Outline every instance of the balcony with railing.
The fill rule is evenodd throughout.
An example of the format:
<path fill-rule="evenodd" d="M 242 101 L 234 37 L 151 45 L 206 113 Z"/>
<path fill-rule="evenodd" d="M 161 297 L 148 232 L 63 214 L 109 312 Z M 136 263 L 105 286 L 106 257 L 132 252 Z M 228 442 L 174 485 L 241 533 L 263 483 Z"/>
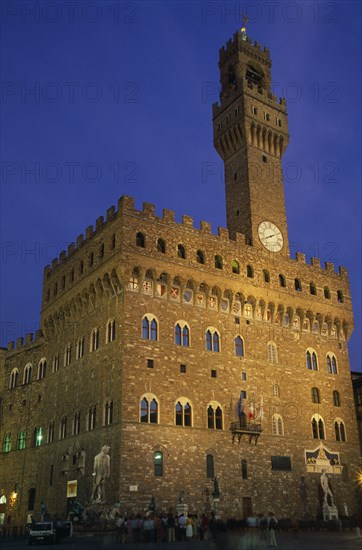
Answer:
<path fill-rule="evenodd" d="M 253 441 L 256 446 L 259 437 L 263 429 L 261 423 L 253 422 L 243 422 L 237 421 L 231 423 L 230 428 L 231 433 L 232 431 L 232 443 L 234 443 L 236 438 L 238 438 L 238 443 L 240 443 L 242 436 L 248 436 L 250 445 Z"/>

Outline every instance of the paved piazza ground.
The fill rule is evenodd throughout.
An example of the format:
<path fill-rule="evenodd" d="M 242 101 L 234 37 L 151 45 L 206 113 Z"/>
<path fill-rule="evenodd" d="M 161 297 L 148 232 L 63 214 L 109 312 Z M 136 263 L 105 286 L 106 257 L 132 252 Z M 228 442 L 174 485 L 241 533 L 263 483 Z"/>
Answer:
<path fill-rule="evenodd" d="M 221 533 L 217 541 L 208 541 L 176 542 L 171 544 L 165 543 L 155 544 L 157 543 L 122 544 L 116 543 L 114 537 L 77 537 L 55 545 L 60 550 L 74 550 L 78 549 L 97 550 L 101 548 L 108 550 L 115 550 L 119 548 L 126 550 L 141 550 L 145 549 L 152 550 L 233 550 L 261 550 L 268 549 L 267 545 L 253 538 L 249 533 L 231 536 L 227 534 Z M 284 550 L 362 550 L 362 538 L 357 539 L 355 533 L 349 532 L 340 533 L 328 532 L 306 532 L 295 535 L 288 533 L 277 533 L 278 549 Z M 0 548 L 6 550 L 19 550 L 27 547 L 27 539 L 9 540 L 0 539 Z M 51 545 L 41 545 L 47 548 Z"/>

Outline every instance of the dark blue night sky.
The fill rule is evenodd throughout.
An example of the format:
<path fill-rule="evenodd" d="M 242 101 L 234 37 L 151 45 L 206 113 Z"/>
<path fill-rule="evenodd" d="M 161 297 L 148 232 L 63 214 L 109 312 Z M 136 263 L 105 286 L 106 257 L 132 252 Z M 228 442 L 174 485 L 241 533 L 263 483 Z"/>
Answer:
<path fill-rule="evenodd" d="M 356 327 L 349 345 L 352 370 L 361 370 L 361 35 L 361 1 L 295 2 L 107 1 L 2 1 L 1 47 L 1 166 L 2 170 L 1 191 L 1 345 L 38 328 L 43 268 L 124 194 L 133 196 L 139 209 L 144 201 L 155 203 L 157 214 L 164 208 L 175 210 L 178 221 L 183 213 L 211 223 L 214 231 L 225 226 L 224 188 L 221 161 L 213 147 L 211 105 L 218 100 L 218 51 L 241 25 L 241 8 L 249 14 L 248 36 L 271 49 L 274 94 L 287 98 L 290 141 L 284 160 L 284 175 L 291 254 L 302 253 L 349 268 Z M 214 175 L 205 174 L 205 167 L 211 168 Z"/>

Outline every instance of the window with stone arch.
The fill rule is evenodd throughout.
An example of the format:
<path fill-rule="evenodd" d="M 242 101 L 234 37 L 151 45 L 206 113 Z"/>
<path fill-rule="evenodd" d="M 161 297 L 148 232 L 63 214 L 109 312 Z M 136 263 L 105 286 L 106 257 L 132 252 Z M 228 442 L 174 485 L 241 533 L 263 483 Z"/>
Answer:
<path fill-rule="evenodd" d="M 11 371 L 9 381 L 9 389 L 14 389 L 17 385 L 18 378 L 19 374 L 19 372 L 17 368 L 15 368 Z"/>
<path fill-rule="evenodd" d="M 112 424 L 113 422 L 113 400 L 109 399 L 107 399 L 104 405 L 104 426 L 108 426 Z"/>
<path fill-rule="evenodd" d="M 141 423 L 148 423 L 159 424 L 159 403 L 157 398 L 154 394 L 146 393 L 141 397 L 140 404 L 139 419 Z"/>
<path fill-rule="evenodd" d="M 53 358 L 53 363 L 52 372 L 54 373 L 58 372 L 59 368 L 59 354 L 55 354 Z"/>
<path fill-rule="evenodd" d="M 136 246 L 143 248 L 145 248 L 145 237 L 143 233 L 142 232 L 138 232 L 136 235 Z"/>
<path fill-rule="evenodd" d="M 45 358 L 42 358 L 39 363 L 38 366 L 38 375 L 37 379 L 40 380 L 44 379 L 46 376 L 47 362 Z"/>
<path fill-rule="evenodd" d="M 310 348 L 308 348 L 306 352 L 306 365 L 309 370 L 312 370 L 317 371 L 318 369 L 318 360 L 317 355 L 314 349 Z"/>
<path fill-rule="evenodd" d="M 20 450 L 25 449 L 26 447 L 26 430 L 20 430 L 18 434 L 17 449 Z"/>
<path fill-rule="evenodd" d="M 344 302 L 344 298 L 343 293 L 341 290 L 337 290 L 337 300 L 339 303 L 343 303 Z"/>
<path fill-rule="evenodd" d="M 150 314 L 145 314 L 142 320 L 142 339 L 157 341 L 159 337 L 158 330 L 158 328 L 159 324 L 157 319 L 154 315 Z"/>
<path fill-rule="evenodd" d="M 203 251 L 199 250 L 198 250 L 196 254 L 196 259 L 197 263 L 201 264 L 205 264 L 205 256 Z"/>
<path fill-rule="evenodd" d="M 302 291 L 302 287 L 300 279 L 296 278 L 295 277 L 294 283 L 294 287 L 296 291 L 300 292 Z"/>
<path fill-rule="evenodd" d="M 78 360 L 83 357 L 85 348 L 85 338 L 83 337 L 79 337 L 76 344 L 76 359 Z"/>
<path fill-rule="evenodd" d="M 337 366 L 337 362 L 336 358 L 334 354 L 330 352 L 328 352 L 326 358 L 327 365 L 327 369 L 329 374 L 337 374 L 338 371 Z"/>
<path fill-rule="evenodd" d="M 223 414 L 221 405 L 219 403 L 212 401 L 214 402 L 210 402 L 207 409 L 208 429 L 214 429 L 223 430 Z"/>
<path fill-rule="evenodd" d="M 281 416 L 279 414 L 275 413 L 272 418 L 272 434 L 278 436 L 282 436 L 284 435 L 284 431 L 283 420 Z"/>
<path fill-rule="evenodd" d="M 90 351 L 93 352 L 98 350 L 99 348 L 99 328 L 94 328 L 92 331 L 90 341 Z"/>
<path fill-rule="evenodd" d="M 223 269 L 223 260 L 221 256 L 219 255 L 215 255 L 214 262 L 215 268 L 219 269 Z"/>
<path fill-rule="evenodd" d="M 3 453 L 7 453 L 11 451 L 12 443 L 12 434 L 9 432 L 5 434 L 3 440 L 3 444 L 2 449 Z"/>
<path fill-rule="evenodd" d="M 277 383 L 273 383 L 273 395 L 274 397 L 278 397 L 279 399 L 280 395 L 280 388 L 278 384 Z"/>
<path fill-rule="evenodd" d="M 240 274 L 240 266 L 238 261 L 234 260 L 231 262 L 232 272 L 232 273 L 236 274 Z"/>
<path fill-rule="evenodd" d="M 238 357 L 243 357 L 244 355 L 244 342 L 243 338 L 239 335 L 235 338 L 234 342 L 235 348 L 235 355 Z"/>
<path fill-rule="evenodd" d="M 189 347 L 190 345 L 190 328 L 187 322 L 179 319 L 175 325 L 174 333 L 175 337 L 175 344 L 184 347 Z"/>
<path fill-rule="evenodd" d="M 177 254 L 178 258 L 185 259 L 186 259 L 186 252 L 185 247 L 181 244 L 179 244 L 177 248 Z"/>
<path fill-rule="evenodd" d="M 287 287 L 286 286 L 286 279 L 284 275 L 283 274 L 279 274 L 278 278 L 279 280 L 279 286 L 283 288 Z"/>
<path fill-rule="evenodd" d="M 116 323 L 115 319 L 111 319 L 109 320 L 108 321 L 106 331 L 106 342 L 107 344 L 115 340 L 116 336 Z"/>
<path fill-rule="evenodd" d="M 267 269 L 263 269 L 263 281 L 266 283 L 270 283 L 270 274 L 268 270 Z"/>
<path fill-rule="evenodd" d="M 336 441 L 346 442 L 347 441 L 346 434 L 345 426 L 344 422 L 340 418 L 336 418 L 334 422 L 334 426 L 335 436 Z"/>
<path fill-rule="evenodd" d="M 243 459 L 241 461 L 241 470 L 242 478 L 243 480 L 248 478 L 248 477 L 247 461 L 244 459 Z"/>
<path fill-rule="evenodd" d="M 253 268 L 249 263 L 246 268 L 246 276 L 249 278 L 254 278 L 254 270 Z"/>
<path fill-rule="evenodd" d="M 64 353 L 64 366 L 66 366 L 70 365 L 71 361 L 71 343 L 68 343 L 65 348 Z"/>
<path fill-rule="evenodd" d="M 192 427 L 192 406 L 187 398 L 181 397 L 176 401 L 175 408 L 175 423 L 177 426 Z"/>
<path fill-rule="evenodd" d="M 325 438 L 325 432 L 324 421 L 322 417 L 318 414 L 314 414 L 312 418 L 311 425 L 312 423 L 312 434 L 314 439 L 324 440 Z"/>
<path fill-rule="evenodd" d="M 312 402 L 316 404 L 320 404 L 321 400 L 320 399 L 320 393 L 318 388 L 316 387 L 312 387 L 311 390 L 311 398 Z"/>
<path fill-rule="evenodd" d="M 324 288 L 324 297 L 325 299 L 329 299 L 331 298 L 331 294 L 329 289 L 326 285 Z"/>
<path fill-rule="evenodd" d="M 23 378 L 23 385 L 26 385 L 31 383 L 32 375 L 32 365 L 31 363 L 27 363 L 24 369 Z"/>
<path fill-rule="evenodd" d="M 96 427 L 96 407 L 95 405 L 91 405 L 88 410 L 87 419 L 87 431 L 91 431 L 95 429 Z"/>
<path fill-rule="evenodd" d="M 166 241 L 161 238 L 159 238 L 157 242 L 157 251 L 163 254 L 167 253 L 166 252 Z"/>
<path fill-rule="evenodd" d="M 209 351 L 216 352 L 220 352 L 220 337 L 219 333 L 216 328 L 212 327 L 208 327 L 206 331 L 206 350 Z"/>
<path fill-rule="evenodd" d="M 153 457 L 154 467 L 154 475 L 159 477 L 163 477 L 164 465 L 164 459 L 163 454 L 161 451 L 157 450 L 158 451 L 154 451 Z"/>
<path fill-rule="evenodd" d="M 340 393 L 336 390 L 334 390 L 332 394 L 333 405 L 336 407 L 340 407 L 341 405 Z"/>
<path fill-rule="evenodd" d="M 269 362 L 272 363 L 277 363 L 278 361 L 278 357 L 277 346 L 274 341 L 270 341 L 267 345 L 267 357 Z"/>
<path fill-rule="evenodd" d="M 206 455 L 206 477 L 209 479 L 213 479 L 215 478 L 214 465 L 214 456 L 210 453 Z"/>
<path fill-rule="evenodd" d="M 310 282 L 309 289 L 310 287 L 310 294 L 312 295 L 316 295 L 317 293 L 316 286 L 314 282 Z"/>

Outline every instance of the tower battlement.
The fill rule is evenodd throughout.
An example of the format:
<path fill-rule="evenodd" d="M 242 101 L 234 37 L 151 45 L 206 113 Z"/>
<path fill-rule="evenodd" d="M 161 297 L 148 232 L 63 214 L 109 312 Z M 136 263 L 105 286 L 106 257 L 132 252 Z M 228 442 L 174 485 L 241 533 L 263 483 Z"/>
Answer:
<path fill-rule="evenodd" d="M 270 52 L 269 48 L 261 46 L 257 41 L 253 41 L 250 37 L 243 38 L 242 32 L 239 30 L 234 33 L 232 40 L 231 38 L 226 42 L 226 46 L 222 46 L 219 50 L 219 59 L 221 63 L 228 59 L 230 53 L 234 51 L 236 47 L 243 47 L 247 49 L 250 53 L 257 54 L 261 56 L 267 61 L 271 64 L 270 57 Z"/>

